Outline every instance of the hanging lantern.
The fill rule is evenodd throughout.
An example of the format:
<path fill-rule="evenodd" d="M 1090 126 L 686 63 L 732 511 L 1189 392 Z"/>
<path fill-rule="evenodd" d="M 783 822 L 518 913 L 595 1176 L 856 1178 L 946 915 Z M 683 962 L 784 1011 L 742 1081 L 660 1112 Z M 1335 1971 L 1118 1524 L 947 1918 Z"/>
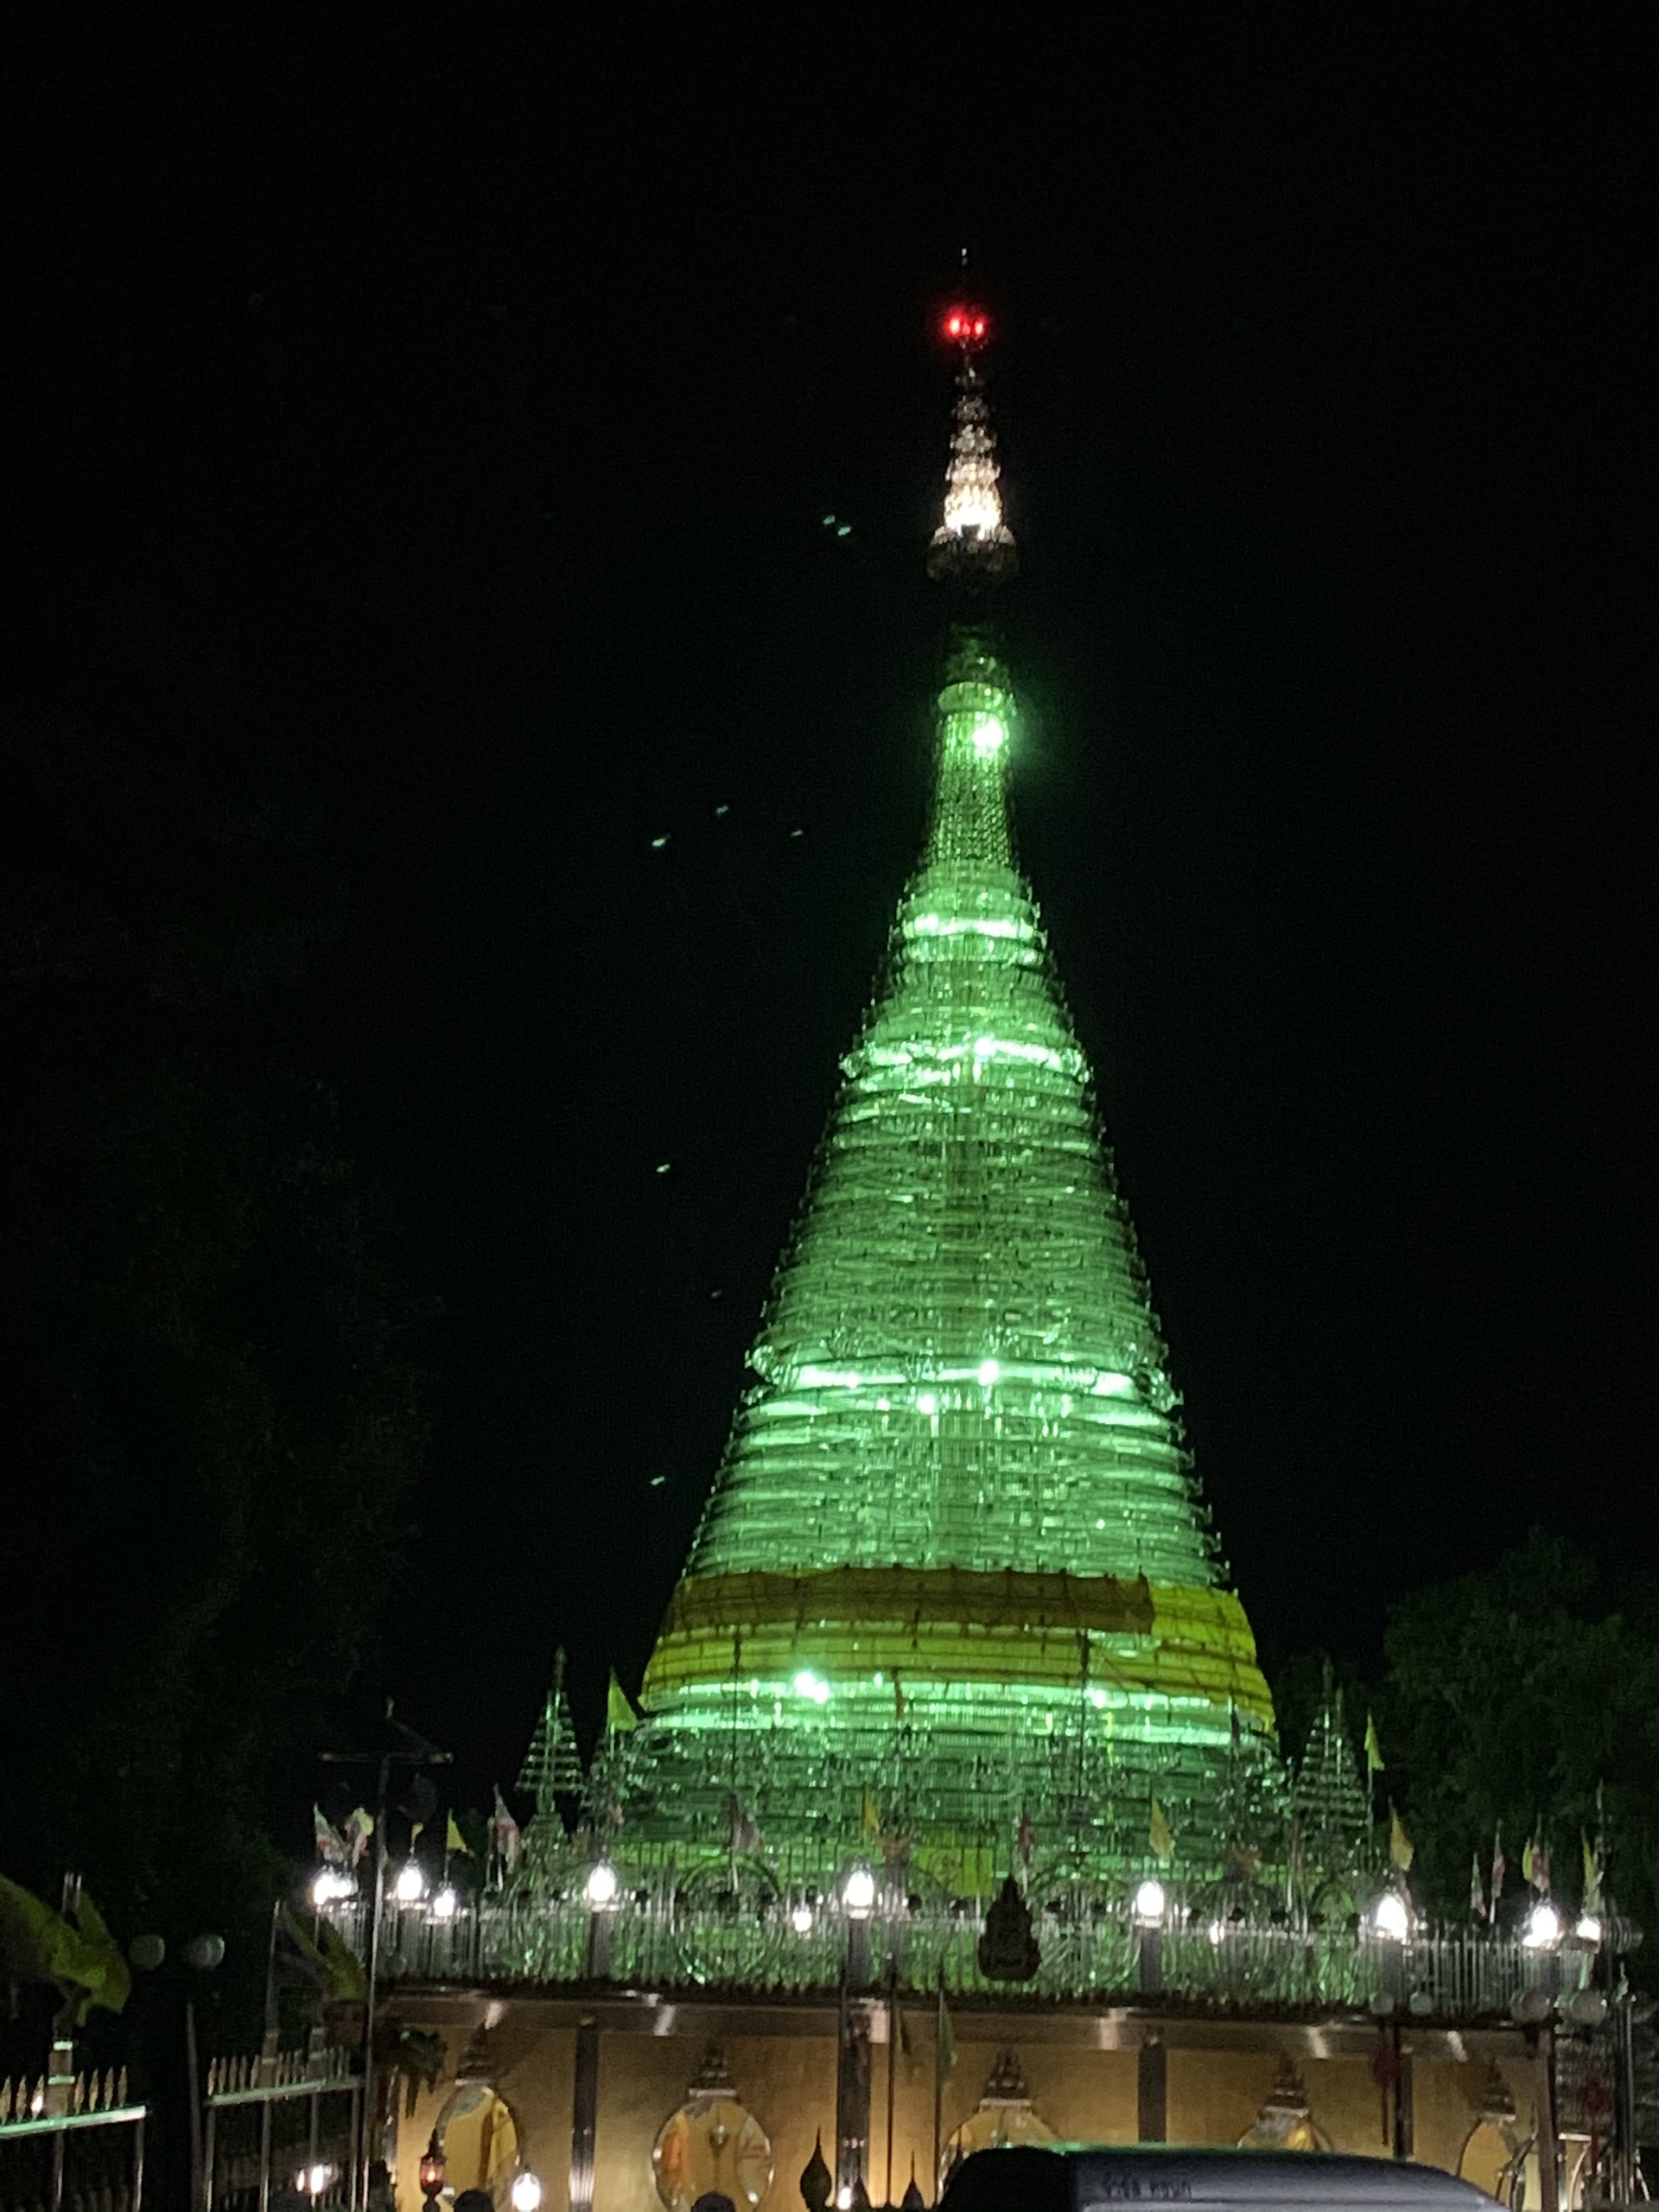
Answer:
<path fill-rule="evenodd" d="M 446 2162 L 435 2129 L 418 2165 L 418 2183 L 429 2204 L 435 2202 L 443 2183 Z"/>

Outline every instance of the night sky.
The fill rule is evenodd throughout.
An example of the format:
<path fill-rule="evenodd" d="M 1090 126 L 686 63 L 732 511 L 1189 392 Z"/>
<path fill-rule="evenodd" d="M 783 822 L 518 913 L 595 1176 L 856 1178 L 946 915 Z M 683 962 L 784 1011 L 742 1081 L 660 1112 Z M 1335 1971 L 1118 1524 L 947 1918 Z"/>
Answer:
<path fill-rule="evenodd" d="M 442 1320 L 439 1426 L 383 1669 L 404 1713 L 460 1754 L 463 1796 L 512 1779 L 558 1642 L 569 1644 L 584 1729 L 611 1662 L 635 1686 L 717 1459 L 760 1305 L 922 830 L 939 601 L 921 574 L 945 460 L 951 365 L 931 333 L 963 243 L 998 327 L 992 390 L 1024 575 L 1004 610 L 1027 715 L 1014 776 L 1018 832 L 1100 1092 L 1218 1528 L 1268 1666 L 1321 1643 L 1371 1664 L 1388 1601 L 1426 1580 L 1484 1564 L 1535 1521 L 1646 1570 L 1650 1371 L 1647 680 L 1636 648 L 1649 490 L 1648 135 L 1604 21 L 1520 4 L 1500 10 L 1133 10 L 1100 14 L 1085 44 L 1069 11 L 770 11 L 764 33 L 713 29 L 715 11 L 546 12 L 530 33 L 461 9 L 343 29 L 338 10 L 279 10 L 173 37 L 130 10 L 54 20 L 16 85 L 6 348 L 11 586 L 41 670 L 158 598 L 222 647 L 317 785 L 349 870 L 353 917 L 292 1016 L 310 1065 L 340 1087 L 357 1157 L 391 1187 Z"/>

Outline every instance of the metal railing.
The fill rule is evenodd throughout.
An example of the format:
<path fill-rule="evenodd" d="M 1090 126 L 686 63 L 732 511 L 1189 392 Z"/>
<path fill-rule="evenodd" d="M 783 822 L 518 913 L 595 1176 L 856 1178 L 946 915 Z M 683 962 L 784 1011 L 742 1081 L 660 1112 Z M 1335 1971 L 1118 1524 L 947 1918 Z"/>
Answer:
<path fill-rule="evenodd" d="M 386 1982 L 753 1988 L 780 1993 L 889 1984 L 916 1993 L 1011 1994 L 1009 1983 L 987 1978 L 977 1961 L 988 1899 L 973 1898 L 854 1916 L 833 1901 L 747 1897 L 736 1884 L 726 1897 L 688 1903 L 669 1888 L 622 1890 L 601 1910 L 577 1897 L 486 1898 L 440 1915 L 426 1905 L 386 1904 L 378 1970 Z M 1477 1929 L 1421 1927 L 1395 1940 L 1363 1921 L 1332 1926 L 1289 1916 L 1209 1922 L 1176 1904 L 1149 1927 L 1121 1902 L 1084 1897 L 1030 1913 L 1040 1959 L 1034 1975 L 1012 1990 L 1065 2001 L 1160 2000 L 1206 2010 L 1363 2008 L 1457 2021 L 1504 2016 L 1530 1990 L 1564 1999 L 1588 1984 L 1599 1952 L 1571 1940 L 1542 1949 Z M 360 1955 L 365 1948 L 366 1908 L 359 1903 L 331 1908 L 330 1917 Z"/>
<path fill-rule="evenodd" d="M 62 2039 L 54 2044 L 49 2070 L 41 2077 L 0 2081 L 0 2212 L 44 2204 L 48 2212 L 142 2212 L 146 2105 L 130 2101 L 125 2069 L 84 2073 L 74 2070 L 72 2044 Z"/>
<path fill-rule="evenodd" d="M 362 2082 L 359 2055 L 325 2044 L 319 2033 L 302 2050 L 283 2052 L 271 2043 L 257 2056 L 225 2056 L 210 2062 L 204 2102 L 203 2192 L 206 2212 L 266 2212 L 274 2186 L 293 2186 L 316 2208 L 341 2207 L 350 2201 Z"/>

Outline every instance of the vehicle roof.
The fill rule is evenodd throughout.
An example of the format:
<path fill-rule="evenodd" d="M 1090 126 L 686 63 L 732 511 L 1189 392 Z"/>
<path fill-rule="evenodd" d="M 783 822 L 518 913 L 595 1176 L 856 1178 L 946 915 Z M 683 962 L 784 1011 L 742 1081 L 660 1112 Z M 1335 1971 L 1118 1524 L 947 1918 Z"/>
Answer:
<path fill-rule="evenodd" d="M 1478 2212 L 1491 2201 L 1470 2183 L 1430 2166 L 1343 2154 L 1151 2145 L 1058 2145 L 982 2151 L 963 2162 L 946 2189 L 942 2212 L 1087 2212 L 1128 2204 L 1208 2207 L 1327 2206 L 1402 2208 L 1402 2212 L 1430 2212 L 1437 2204 L 1450 2212 Z"/>

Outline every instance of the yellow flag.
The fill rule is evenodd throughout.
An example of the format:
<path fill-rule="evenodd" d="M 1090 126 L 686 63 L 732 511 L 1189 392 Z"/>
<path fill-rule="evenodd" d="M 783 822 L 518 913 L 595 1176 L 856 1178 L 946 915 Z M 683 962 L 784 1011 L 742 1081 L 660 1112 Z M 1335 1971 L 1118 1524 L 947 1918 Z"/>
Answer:
<path fill-rule="evenodd" d="M 1154 1854 L 1160 1859 L 1167 1859 L 1173 1853 L 1173 1836 L 1159 1799 L 1154 1794 L 1151 1800 L 1149 1824 L 1149 1845 Z"/>
<path fill-rule="evenodd" d="M 880 1831 L 880 1813 L 876 1800 L 868 1787 L 862 1793 L 861 1817 L 861 1832 L 867 1838 L 877 1836 Z"/>
<path fill-rule="evenodd" d="M 1379 1772 L 1383 1771 L 1384 1764 L 1373 1716 L 1368 1713 L 1364 1740 L 1364 1754 L 1368 1783 Z"/>
<path fill-rule="evenodd" d="M 19 1977 L 54 1980 L 65 1993 L 78 1992 L 73 2015 L 79 2025 L 93 2005 L 118 2012 L 124 2008 L 131 1985 L 128 1965 L 89 1897 L 80 1893 L 72 1923 L 29 1891 L 0 1876 L 0 1965 Z"/>
<path fill-rule="evenodd" d="M 470 1848 L 465 1840 L 452 1810 L 448 1815 L 446 1838 L 446 1853 L 470 1855 Z"/>
<path fill-rule="evenodd" d="M 1389 1838 L 1389 1856 L 1391 1863 L 1402 1872 L 1408 1872 L 1414 1856 L 1414 1847 L 1391 1801 L 1389 1807 L 1390 1834 Z"/>
<path fill-rule="evenodd" d="M 1530 1837 L 1523 1848 L 1522 1861 L 1522 1870 L 1523 1880 L 1529 1884 L 1533 1881 L 1535 1868 L 1535 1857 L 1534 1844 Z"/>
<path fill-rule="evenodd" d="M 613 1668 L 610 1673 L 607 1702 L 607 1726 L 609 1730 L 630 1732 L 638 1726 L 638 1717 Z"/>

